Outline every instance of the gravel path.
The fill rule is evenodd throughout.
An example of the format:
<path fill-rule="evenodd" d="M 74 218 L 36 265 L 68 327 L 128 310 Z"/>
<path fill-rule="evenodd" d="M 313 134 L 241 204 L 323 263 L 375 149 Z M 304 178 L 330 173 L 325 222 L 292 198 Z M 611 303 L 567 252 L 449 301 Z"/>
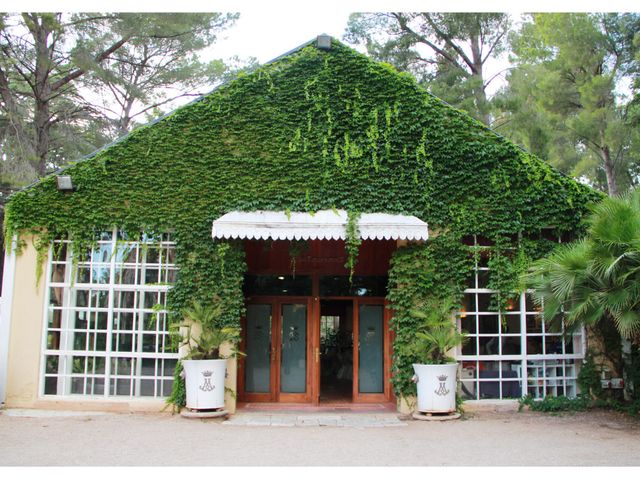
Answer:
<path fill-rule="evenodd" d="M 330 426 L 290 427 L 224 425 L 220 420 L 192 420 L 166 414 L 117 414 L 58 416 L 31 418 L 0 415 L 0 465 L 66 465 L 121 465 L 128 466 L 193 465 L 212 466 L 235 465 L 247 466 L 262 465 L 334 465 L 341 466 L 395 465 L 399 466 L 446 465 L 544 466 L 549 465 L 583 466 L 598 465 L 640 466 L 640 420 L 608 412 L 593 412 L 556 416 L 527 412 L 519 413 L 477 412 L 462 420 L 447 422 L 423 422 L 407 420 L 408 425 L 398 428 L 334 427 Z"/>

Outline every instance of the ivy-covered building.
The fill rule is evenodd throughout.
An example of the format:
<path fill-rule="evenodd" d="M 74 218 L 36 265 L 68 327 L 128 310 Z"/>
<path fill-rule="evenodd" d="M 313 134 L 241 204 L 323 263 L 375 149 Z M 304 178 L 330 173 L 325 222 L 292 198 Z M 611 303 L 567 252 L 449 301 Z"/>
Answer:
<path fill-rule="evenodd" d="M 229 83 L 12 196 L 6 208 L 5 232 L 10 244 L 6 258 L 0 336 L 0 382 L 5 405 L 19 407 L 88 406 L 157 409 L 170 394 L 178 355 L 169 340 L 169 325 L 191 300 L 220 299 L 224 305 L 223 324 L 242 326 L 244 359 L 229 364 L 228 385 L 237 391 L 239 401 L 292 402 L 389 402 L 413 393 L 411 362 L 399 348 L 414 336 L 416 319 L 408 312 L 431 297 L 451 297 L 460 303 L 456 323 L 469 334 L 469 341 L 457 351 L 464 398 L 480 400 L 576 393 L 576 379 L 586 340 L 581 333 L 567 335 L 547 329 L 527 294 L 516 294 L 519 272 L 558 243 L 580 234 L 588 203 L 597 199 L 599 194 L 562 174 L 458 110 L 433 97 L 412 78 L 323 36 Z"/>

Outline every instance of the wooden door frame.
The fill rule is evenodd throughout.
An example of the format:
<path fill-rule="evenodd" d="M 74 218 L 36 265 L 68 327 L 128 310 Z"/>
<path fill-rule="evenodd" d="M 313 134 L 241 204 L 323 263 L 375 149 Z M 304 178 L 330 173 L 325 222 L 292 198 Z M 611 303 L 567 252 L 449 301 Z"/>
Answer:
<path fill-rule="evenodd" d="M 389 326 L 390 312 L 387 307 L 387 300 L 382 298 L 353 297 L 354 308 L 353 335 L 353 392 L 352 397 L 354 403 L 377 403 L 390 401 L 390 373 L 391 363 L 390 348 L 391 340 Z M 360 305 L 378 305 L 383 307 L 383 322 L 382 326 L 383 332 L 383 393 L 359 393 L 359 309 Z"/>
<path fill-rule="evenodd" d="M 263 393 L 245 392 L 245 370 L 246 366 L 244 357 L 240 357 L 238 363 L 238 373 L 237 380 L 239 400 L 245 402 L 276 402 L 311 403 L 313 399 L 314 353 L 313 349 L 315 338 L 313 298 L 308 296 L 253 296 L 245 299 L 245 304 L 267 304 L 271 306 L 271 315 L 270 362 L 270 393 Z M 306 377 L 306 393 L 288 393 L 280 392 L 280 372 L 282 348 L 282 306 L 286 304 L 305 304 L 307 309 L 307 327 L 306 356 L 307 360 Z M 242 333 L 240 347 L 241 351 L 246 350 L 246 316 L 241 319 Z"/>
<path fill-rule="evenodd" d="M 321 300 L 334 301 L 351 301 L 353 306 L 353 384 L 351 401 L 355 403 L 377 403 L 393 401 L 395 397 L 391 385 L 391 361 L 393 334 L 389 328 L 392 312 L 385 297 L 330 296 L 321 298 L 317 295 L 307 296 L 262 296 L 254 295 L 245 299 L 245 304 L 270 304 L 272 309 L 270 360 L 271 375 L 270 384 L 271 393 L 253 393 L 245 391 L 245 357 L 239 357 L 237 382 L 239 402 L 282 402 L 320 404 L 321 382 L 320 355 L 320 334 Z M 307 304 L 307 391 L 303 394 L 280 393 L 281 329 L 281 305 L 294 303 Z M 358 389 L 358 370 L 359 364 L 358 339 L 359 327 L 358 323 L 359 307 L 363 304 L 383 305 L 383 352 L 384 392 L 376 394 L 359 394 Z M 242 352 L 246 349 L 246 316 L 241 321 L 242 332 L 240 348 Z M 314 289 L 316 294 L 317 282 L 313 281 Z"/>

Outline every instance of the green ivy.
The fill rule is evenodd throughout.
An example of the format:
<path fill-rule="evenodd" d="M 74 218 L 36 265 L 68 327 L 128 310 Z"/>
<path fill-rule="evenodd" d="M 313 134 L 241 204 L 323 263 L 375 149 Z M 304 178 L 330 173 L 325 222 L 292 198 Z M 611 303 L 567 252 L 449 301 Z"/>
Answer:
<path fill-rule="evenodd" d="M 172 387 L 172 391 L 169 397 L 166 398 L 166 405 L 171 407 L 174 413 L 179 412 L 182 407 L 186 406 L 186 386 L 184 378 L 182 377 L 183 365 L 181 361 L 178 361 L 174 373 L 174 377 Z"/>
<path fill-rule="evenodd" d="M 393 308 L 393 316 L 391 320 L 391 328 L 395 335 L 396 346 L 405 345 L 413 339 L 419 320 L 410 313 L 419 305 L 427 302 L 428 298 L 453 298 L 461 305 L 466 280 L 474 269 L 473 258 L 470 251 L 455 234 L 440 234 L 423 245 L 411 245 L 397 250 L 393 255 L 389 275 L 389 293 L 387 297 Z M 394 348 L 393 359 L 393 374 L 392 381 L 397 395 L 415 395 L 415 384 L 410 380 L 413 375 L 412 365 L 418 359 L 403 355 L 404 348 Z"/>
<path fill-rule="evenodd" d="M 412 78 L 335 42 L 328 52 L 309 45 L 226 85 L 150 125 L 139 128 L 120 141 L 67 168 L 77 190 L 71 193 L 57 191 L 55 176 L 46 177 L 36 185 L 13 195 L 5 209 L 5 236 L 35 234 L 41 259 L 54 237 L 70 238 L 75 251 L 85 251 L 95 244 L 98 232 L 117 226 L 133 238 L 142 231 L 150 233 L 172 231 L 177 243 L 178 280 L 168 299 L 169 308 L 177 313 L 194 298 L 204 302 L 216 294 L 226 302 L 223 324 L 238 326 L 243 312 L 242 278 L 246 268 L 242 243 L 212 241 L 211 222 L 227 212 L 265 210 L 296 212 L 313 212 L 331 208 L 350 211 L 349 229 L 357 227 L 354 212 L 375 212 L 413 215 L 429 223 L 430 232 L 440 233 L 422 246 L 403 247 L 394 254 L 389 297 L 396 312 L 393 323 L 397 343 L 409 339 L 413 321 L 407 314 L 408 305 L 428 295 L 461 295 L 472 263 L 462 238 L 476 234 L 492 240 L 497 246 L 491 260 L 491 284 L 501 292 L 500 303 L 512 291 L 518 271 L 550 245 L 539 240 L 542 229 L 551 229 L 557 235 L 582 232 L 581 221 L 589 202 L 599 200 L 599 194 L 565 176 L 493 132 L 463 112 L 452 108 L 427 92 Z M 408 392 L 408 359 L 394 357 L 396 392 Z M 353 274 L 359 240 L 353 231 L 348 235 L 349 269 Z"/>
<path fill-rule="evenodd" d="M 345 240 L 347 256 L 347 262 L 345 266 L 349 271 L 349 281 L 351 284 L 357 261 L 357 257 L 362 240 L 359 233 L 358 222 L 361 216 L 360 212 L 348 212 L 348 219 L 346 227 L 346 240 Z"/>

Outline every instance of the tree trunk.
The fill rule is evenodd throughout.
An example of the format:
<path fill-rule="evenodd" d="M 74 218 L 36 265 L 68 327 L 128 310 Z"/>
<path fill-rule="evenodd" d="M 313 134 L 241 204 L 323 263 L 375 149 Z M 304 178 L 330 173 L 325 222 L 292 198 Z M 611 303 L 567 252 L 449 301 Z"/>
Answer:
<path fill-rule="evenodd" d="M 35 45 L 36 56 L 34 77 L 34 88 L 35 106 L 34 117 L 35 137 L 34 142 L 36 159 L 36 171 L 41 178 L 46 172 L 50 143 L 51 113 L 50 114 L 51 87 L 49 78 L 50 68 L 50 56 L 49 39 L 51 32 L 44 21 L 37 18 L 32 22 L 31 31 Z"/>
<path fill-rule="evenodd" d="M 482 57 L 479 34 L 476 34 L 471 37 L 471 46 L 472 60 L 473 64 L 471 68 L 472 77 L 474 80 L 474 88 L 473 88 L 476 104 L 478 111 L 481 116 L 480 120 L 487 126 L 491 126 L 491 117 L 488 111 L 488 105 L 484 82 Z"/>
<path fill-rule="evenodd" d="M 608 192 L 609 196 L 617 196 L 618 192 L 617 179 L 616 181 L 614 166 L 611 158 L 610 151 L 609 147 L 605 144 L 601 149 L 602 156 L 604 161 L 604 167 L 607 184 Z"/>

